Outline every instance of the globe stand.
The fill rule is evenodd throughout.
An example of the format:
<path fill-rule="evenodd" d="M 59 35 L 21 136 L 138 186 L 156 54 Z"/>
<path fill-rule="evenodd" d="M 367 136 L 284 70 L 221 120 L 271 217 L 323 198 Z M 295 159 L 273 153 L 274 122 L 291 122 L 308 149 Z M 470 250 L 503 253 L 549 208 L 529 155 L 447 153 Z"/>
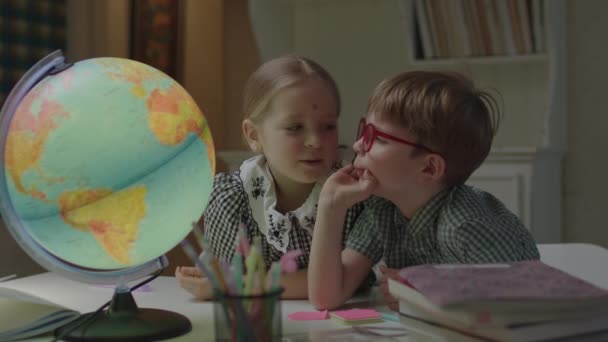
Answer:
<path fill-rule="evenodd" d="M 184 316 L 174 312 L 158 309 L 147 308 L 143 309 L 138 308 L 130 291 L 122 292 L 117 289 L 113 296 L 109 309 L 98 313 L 92 312 L 83 315 L 78 319 L 62 327 L 55 330 L 55 336 L 66 341 L 147 341 L 167 339 L 183 335 L 191 331 L 191 322 Z"/>
<path fill-rule="evenodd" d="M 89 284 L 109 285 L 118 279 L 121 285 L 163 269 L 169 264 L 164 253 L 188 235 L 186 227 L 204 211 L 211 192 L 215 167 L 213 141 L 203 114 L 182 87 L 158 70 L 139 62 L 114 58 L 90 59 L 73 64 L 67 63 L 61 51 L 57 50 L 43 58 L 28 70 L 13 88 L 0 108 L 0 180 L 0 212 L 2 220 L 17 243 L 32 259 L 48 270 L 70 279 Z M 128 265 L 117 261 L 110 255 L 101 259 L 96 258 L 102 250 L 97 247 L 88 254 L 83 252 L 95 240 L 85 234 L 86 229 L 66 221 L 61 206 L 61 196 L 78 188 L 88 192 L 100 187 L 121 191 L 136 185 L 146 188 L 144 205 L 152 205 L 138 221 L 144 221 L 147 228 L 137 227 L 151 233 L 135 253 L 139 259 L 130 261 Z M 118 286 L 108 309 L 85 314 L 55 331 L 57 339 L 72 341 L 146 341 L 172 338 L 188 333 L 192 328 L 189 320 L 180 314 L 160 309 L 139 309 L 127 286 Z M 133 89 L 159 90 L 176 89 L 163 97 L 171 107 L 188 106 L 188 113 L 202 117 L 192 119 L 196 126 L 170 153 L 163 142 L 159 146 L 148 144 L 151 134 L 162 141 L 147 126 L 150 113 L 141 96 L 133 97 Z M 107 145 L 111 141 L 128 141 L 138 146 L 146 145 L 142 158 L 155 157 L 127 176 L 121 173 L 133 165 L 131 158 L 116 157 L 112 165 L 125 178 L 118 182 L 96 175 L 89 177 L 88 171 L 108 166 L 84 152 L 95 146 L 103 146 L 100 153 L 105 156 L 114 155 L 114 148 Z M 66 155 L 65 144 L 71 145 L 78 136 L 69 133 L 95 130 L 102 121 L 103 127 L 128 127 L 133 130 L 117 132 L 116 138 L 87 142 Z M 79 198 L 69 205 L 68 212 L 86 206 L 90 217 L 103 217 L 101 207 L 112 209 L 110 198 L 102 207 L 94 206 L 85 197 Z M 161 244 L 153 243 L 161 227 L 167 225 L 182 228 Z M 126 66 L 130 72 L 147 74 L 144 88 L 139 82 L 116 77 Z M 52 163 L 42 157 L 42 145 L 54 140 L 48 149 L 62 154 L 61 162 Z M 13 155 L 26 158 L 25 168 L 19 171 L 19 179 L 15 178 L 7 160 L 14 159 Z M 13 145 L 9 135 L 16 129 L 20 147 L 22 136 L 27 136 L 26 153 L 11 149 Z M 64 129 L 53 135 L 41 137 L 37 129 L 59 128 L 61 122 L 68 120 Z M 30 168 L 56 198 L 39 197 L 48 194 L 38 188 L 38 180 L 30 177 Z M 160 178 L 169 173 L 177 186 L 170 183 L 148 182 Z M 154 207 L 175 212 L 175 219 L 162 216 Z M 131 115 L 134 125 L 125 125 L 122 115 L 128 111 Z M 97 105 L 100 113 L 118 113 L 112 118 L 87 110 Z M 39 164 L 42 159 L 54 166 L 44 172 Z M 68 104 L 79 101 L 79 95 L 88 100 L 80 103 L 82 109 Z M 166 195 L 170 186 L 175 200 L 157 197 Z M 62 174 L 66 170 L 88 173 L 84 175 Z M 160 157 L 156 153 L 158 146 L 163 151 Z M 145 144 L 133 143 L 140 138 Z M 20 184 L 25 178 L 30 185 Z M 156 178 L 149 176 L 154 171 Z"/>

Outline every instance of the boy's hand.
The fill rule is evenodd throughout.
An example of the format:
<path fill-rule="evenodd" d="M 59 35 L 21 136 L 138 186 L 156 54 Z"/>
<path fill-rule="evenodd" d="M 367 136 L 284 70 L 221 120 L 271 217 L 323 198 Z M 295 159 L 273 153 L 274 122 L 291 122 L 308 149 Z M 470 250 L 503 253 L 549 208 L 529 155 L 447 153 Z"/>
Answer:
<path fill-rule="evenodd" d="M 377 184 L 377 180 L 369 171 L 355 168 L 351 165 L 347 165 L 330 176 L 325 183 L 321 192 L 319 202 L 323 201 L 331 207 L 337 207 L 346 209 L 359 202 L 364 200 L 370 196 L 374 190 Z"/>
<path fill-rule="evenodd" d="M 180 286 L 192 294 L 196 299 L 203 300 L 207 300 L 212 298 L 212 286 L 208 278 L 204 277 L 200 271 L 197 267 L 176 267 L 175 276 Z"/>
<path fill-rule="evenodd" d="M 398 300 L 389 293 L 388 286 L 388 279 L 398 280 L 399 276 L 398 273 L 398 269 L 389 268 L 385 266 L 380 266 L 379 269 L 383 276 L 382 277 L 380 283 L 380 289 L 384 297 L 384 301 L 389 308 L 393 310 L 398 310 Z"/>

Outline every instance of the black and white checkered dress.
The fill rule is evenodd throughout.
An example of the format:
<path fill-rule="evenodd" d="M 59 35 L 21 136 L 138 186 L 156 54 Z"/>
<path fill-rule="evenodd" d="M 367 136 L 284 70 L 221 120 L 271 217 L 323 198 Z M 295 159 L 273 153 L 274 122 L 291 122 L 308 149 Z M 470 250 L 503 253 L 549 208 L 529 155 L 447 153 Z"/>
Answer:
<path fill-rule="evenodd" d="M 241 166 L 239 170 L 229 174 L 221 173 L 216 175 L 209 203 L 204 213 L 204 233 L 215 255 L 222 260 L 230 261 L 235 251 L 235 243 L 238 230 L 241 223 L 247 228 L 247 237 L 250 242 L 257 236 L 261 237 L 263 258 L 268 269 L 273 262 L 279 261 L 284 252 L 299 249 L 304 253 L 296 259 L 299 269 L 308 267 L 312 236 L 316 215 L 316 206 L 321 184 L 317 184 L 303 205 L 294 211 L 283 214 L 276 211 L 272 205 L 276 200 L 274 184 L 272 177 L 265 167 L 265 161 L 262 156 L 258 156 L 245 161 Z M 348 211 L 345 221 L 343 236 L 347 235 L 363 208 L 362 205 L 356 205 Z"/>

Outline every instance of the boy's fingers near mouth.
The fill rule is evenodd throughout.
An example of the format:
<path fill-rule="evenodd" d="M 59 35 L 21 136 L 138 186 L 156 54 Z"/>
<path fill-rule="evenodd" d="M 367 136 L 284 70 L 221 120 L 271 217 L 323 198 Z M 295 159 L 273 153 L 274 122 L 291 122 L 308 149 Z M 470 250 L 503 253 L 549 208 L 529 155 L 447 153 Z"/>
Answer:
<path fill-rule="evenodd" d="M 350 174 L 354 179 L 359 180 L 360 180 L 364 171 L 363 169 L 353 168 L 350 172 Z"/>
<path fill-rule="evenodd" d="M 362 185 L 365 190 L 367 190 L 371 189 L 375 187 L 377 182 L 375 177 L 367 170 L 364 170 L 361 174 L 360 180 L 362 181 Z"/>
<path fill-rule="evenodd" d="M 355 168 L 354 167 L 352 164 L 347 164 L 349 165 L 345 165 L 342 169 L 343 171 L 348 173 L 353 172 L 351 171 Z"/>
<path fill-rule="evenodd" d="M 369 170 L 366 169 L 362 171 L 362 175 L 361 176 L 362 178 L 367 180 L 371 180 L 375 181 L 375 178 Z"/>

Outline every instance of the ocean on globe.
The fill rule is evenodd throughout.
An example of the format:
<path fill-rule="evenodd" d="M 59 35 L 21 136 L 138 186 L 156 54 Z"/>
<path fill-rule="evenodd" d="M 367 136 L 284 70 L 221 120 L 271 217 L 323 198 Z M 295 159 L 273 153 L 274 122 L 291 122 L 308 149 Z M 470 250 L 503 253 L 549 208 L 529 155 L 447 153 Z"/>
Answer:
<path fill-rule="evenodd" d="M 211 134 L 205 117 L 192 98 L 176 81 L 152 67 L 132 60 L 116 58 L 96 58 L 78 62 L 58 74 L 46 76 L 29 91 L 18 106 L 6 131 L 0 133 L 6 139 L 4 164 L 8 193 L 0 194 L 15 212 L 19 222 L 6 222 L 15 229 L 25 229 L 39 245 L 57 257 L 81 267 L 104 270 L 120 269 L 142 264 L 166 253 L 190 232 L 192 222 L 197 221 L 204 209 L 211 191 L 215 166 L 215 154 Z"/>

